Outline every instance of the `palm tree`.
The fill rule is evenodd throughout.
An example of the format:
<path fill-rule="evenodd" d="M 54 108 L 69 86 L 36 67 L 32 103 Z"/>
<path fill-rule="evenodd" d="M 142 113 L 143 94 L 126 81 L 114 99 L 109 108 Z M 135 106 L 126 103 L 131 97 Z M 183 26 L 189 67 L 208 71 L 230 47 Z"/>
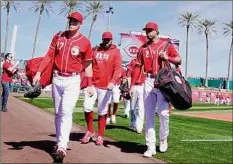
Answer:
<path fill-rule="evenodd" d="M 10 8 L 13 7 L 16 12 L 19 12 L 20 10 L 19 4 L 20 6 L 20 4 L 16 2 L 8 0 L 4 0 L 6 1 L 1 1 L 1 8 L 2 6 L 4 10 L 5 8 L 7 12 L 6 21 L 6 28 L 5 41 L 4 50 L 4 54 L 6 53 L 8 41 L 9 31 L 9 22 Z"/>
<path fill-rule="evenodd" d="M 208 63 L 209 55 L 208 51 L 209 47 L 209 37 L 213 36 L 212 35 L 217 33 L 216 29 L 215 31 L 216 22 L 217 22 L 216 20 L 202 19 L 203 20 L 199 20 L 198 29 L 198 34 L 200 35 L 204 33 L 206 41 L 206 61 L 205 78 L 205 86 L 208 87 Z"/>
<path fill-rule="evenodd" d="M 63 1 L 62 5 L 61 6 L 61 10 L 59 14 L 60 15 L 63 13 L 65 13 L 65 17 L 66 16 L 70 15 L 68 14 L 74 11 L 75 10 L 80 10 L 81 8 L 82 1 L 81 3 L 81 1 L 73 0 L 66 0 L 68 1 Z M 68 21 L 67 23 L 66 30 L 68 27 Z"/>
<path fill-rule="evenodd" d="M 227 89 L 229 89 L 230 75 L 230 68 L 231 62 L 232 52 L 231 54 L 233 43 L 233 21 L 228 22 L 230 23 L 223 23 L 224 27 L 222 28 L 223 30 L 223 35 L 225 36 L 229 36 L 230 34 L 231 38 L 231 42 L 229 54 L 228 61 L 228 67 L 227 82 Z"/>
<path fill-rule="evenodd" d="M 42 15 L 45 10 L 46 12 L 49 17 L 49 12 L 52 12 L 52 7 L 51 5 L 52 1 L 48 0 L 42 0 L 34 2 L 34 5 L 30 8 L 28 9 L 30 10 L 34 10 L 35 13 L 39 12 L 38 22 L 37 25 L 34 41 L 33 45 L 32 58 L 34 58 L 35 51 L 38 37 L 39 28 Z"/>
<path fill-rule="evenodd" d="M 102 15 L 106 12 L 105 5 L 106 4 L 104 4 L 100 1 L 84 1 L 86 2 L 85 11 L 84 9 L 85 14 L 86 14 L 84 18 L 87 18 L 90 14 L 92 17 L 92 22 L 90 27 L 89 32 L 88 38 L 90 39 L 93 26 L 97 19 L 98 15 Z"/>
<path fill-rule="evenodd" d="M 189 31 L 190 27 L 192 29 L 194 28 L 192 27 L 197 28 L 197 25 L 199 17 L 200 17 L 199 14 L 187 12 L 180 14 L 180 16 L 178 20 L 178 22 L 182 27 L 186 27 L 186 54 L 185 71 L 185 77 L 187 80 L 188 64 L 188 43 L 189 35 Z"/>

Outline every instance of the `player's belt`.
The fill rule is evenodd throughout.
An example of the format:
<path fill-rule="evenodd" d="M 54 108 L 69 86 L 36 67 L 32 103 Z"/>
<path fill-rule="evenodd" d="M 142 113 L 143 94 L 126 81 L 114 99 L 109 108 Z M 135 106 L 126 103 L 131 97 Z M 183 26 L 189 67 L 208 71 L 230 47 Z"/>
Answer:
<path fill-rule="evenodd" d="M 66 71 L 66 73 L 62 72 L 54 71 L 54 73 L 60 76 L 65 77 L 69 77 L 78 75 L 80 73 L 75 72 L 71 73 L 67 73 Z"/>
<path fill-rule="evenodd" d="M 147 73 L 147 77 L 150 78 L 156 78 L 156 76 L 150 73 Z"/>

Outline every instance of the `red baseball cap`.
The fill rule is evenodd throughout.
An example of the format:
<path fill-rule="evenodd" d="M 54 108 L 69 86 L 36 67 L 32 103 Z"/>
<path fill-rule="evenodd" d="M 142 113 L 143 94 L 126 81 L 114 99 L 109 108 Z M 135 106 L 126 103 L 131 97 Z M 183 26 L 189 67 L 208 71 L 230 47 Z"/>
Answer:
<path fill-rule="evenodd" d="M 112 39 L 113 37 L 112 38 L 112 33 L 110 32 L 104 32 L 102 35 L 102 39 Z"/>
<path fill-rule="evenodd" d="M 81 13 L 77 12 L 71 12 L 67 18 L 70 19 L 68 18 L 73 18 L 77 20 L 82 23 L 83 23 L 83 17 Z"/>
<path fill-rule="evenodd" d="M 143 27 L 143 30 L 150 29 L 154 29 L 152 30 L 158 31 L 158 25 L 154 22 L 148 22 L 145 27 L 144 29 Z"/>

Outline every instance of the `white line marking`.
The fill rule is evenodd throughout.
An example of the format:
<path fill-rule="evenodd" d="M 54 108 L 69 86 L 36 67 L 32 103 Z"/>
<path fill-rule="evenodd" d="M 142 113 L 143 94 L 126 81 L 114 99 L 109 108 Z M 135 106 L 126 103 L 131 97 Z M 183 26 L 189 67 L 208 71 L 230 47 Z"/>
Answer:
<path fill-rule="evenodd" d="M 230 139 L 202 139 L 188 140 L 181 140 L 179 141 L 186 142 L 232 142 L 233 141 L 232 138 Z"/>

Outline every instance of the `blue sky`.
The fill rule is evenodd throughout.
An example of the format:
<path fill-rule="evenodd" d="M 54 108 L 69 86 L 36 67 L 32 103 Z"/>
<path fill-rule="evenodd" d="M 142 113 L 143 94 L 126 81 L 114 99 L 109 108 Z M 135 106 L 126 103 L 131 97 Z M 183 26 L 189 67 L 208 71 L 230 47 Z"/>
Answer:
<path fill-rule="evenodd" d="M 183 64 L 185 60 L 185 49 L 186 29 L 181 27 L 177 22 L 180 13 L 187 12 L 198 12 L 203 18 L 214 19 L 218 20 L 217 27 L 218 35 L 210 37 L 209 66 L 209 77 L 225 77 L 227 74 L 227 64 L 231 38 L 222 36 L 222 23 L 232 21 L 232 1 L 159 1 L 110 1 L 114 9 L 114 13 L 111 17 L 111 24 L 110 29 L 113 33 L 114 37 L 114 42 L 119 45 L 120 41 L 120 37 L 119 32 L 140 31 L 148 21 L 153 21 L 158 22 L 160 33 L 166 35 L 170 35 L 180 41 L 179 51 L 183 59 Z M 32 1 L 18 1 L 21 5 L 21 11 L 18 13 L 12 10 L 10 14 L 10 32 L 8 44 L 8 50 L 10 50 L 13 30 L 13 24 L 18 25 L 18 32 L 15 49 L 16 53 L 16 58 L 29 59 L 32 53 L 32 47 L 37 23 L 38 15 L 32 11 L 27 10 L 32 5 Z M 55 1 L 53 4 L 53 13 L 51 13 L 49 17 L 45 14 L 43 16 L 41 22 L 39 33 L 39 37 L 35 57 L 43 56 L 46 52 L 52 37 L 57 32 L 64 29 L 66 25 L 66 17 L 63 15 L 58 15 L 62 1 Z M 191 30 L 189 36 L 189 59 L 188 74 L 194 76 L 204 76 L 205 72 L 205 39 L 204 35 L 199 36 L 196 30 Z M 101 42 L 101 33 L 106 30 L 108 19 L 107 14 L 99 17 L 93 28 L 91 40 L 93 46 Z M 1 47 L 3 50 L 4 44 L 6 16 L 6 10 L 1 10 Z M 91 23 L 91 19 L 87 18 L 80 30 L 86 37 Z M 104 1 L 102 2 L 108 4 L 108 2 Z M 182 68 L 184 71 L 184 63 Z"/>

